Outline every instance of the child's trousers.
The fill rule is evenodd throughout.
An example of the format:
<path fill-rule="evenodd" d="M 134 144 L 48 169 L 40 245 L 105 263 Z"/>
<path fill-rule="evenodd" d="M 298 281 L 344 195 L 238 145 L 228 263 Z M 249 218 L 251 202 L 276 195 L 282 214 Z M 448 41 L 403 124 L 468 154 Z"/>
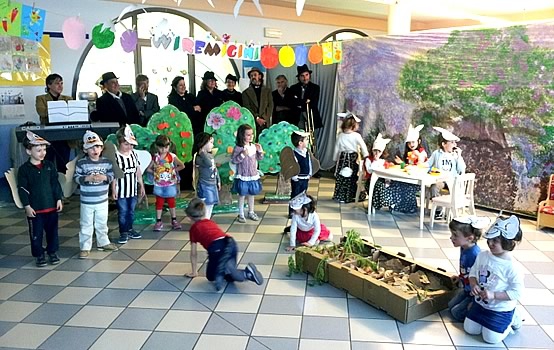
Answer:
<path fill-rule="evenodd" d="M 100 247 L 110 244 L 110 241 L 108 235 L 108 201 L 97 204 L 87 204 L 81 203 L 80 208 L 80 231 L 79 235 L 80 249 L 88 251 L 91 250 L 93 233 L 96 232 L 96 236 L 97 246 Z"/>

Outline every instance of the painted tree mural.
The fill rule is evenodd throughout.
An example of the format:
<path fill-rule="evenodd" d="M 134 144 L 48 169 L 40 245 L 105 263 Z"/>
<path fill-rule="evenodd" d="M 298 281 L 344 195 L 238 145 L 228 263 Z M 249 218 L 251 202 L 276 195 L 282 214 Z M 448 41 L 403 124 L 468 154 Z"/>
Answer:
<path fill-rule="evenodd" d="M 461 146 L 468 164 L 468 171 L 478 173 L 475 193 L 478 203 L 497 208 L 505 208 L 531 212 L 535 210 L 537 201 L 537 182 L 552 171 L 554 137 L 554 129 L 551 125 L 554 120 L 554 51 L 532 45 L 525 27 L 520 26 L 501 29 L 492 29 L 473 31 L 456 31 L 451 34 L 446 44 L 408 61 L 401 73 L 398 83 L 400 97 L 416 105 L 413 115 L 415 124 L 436 125 L 453 128 L 462 139 Z"/>
<path fill-rule="evenodd" d="M 272 125 L 270 128 L 263 130 L 259 138 L 259 142 L 262 146 L 265 153 L 263 159 L 259 163 L 259 169 L 265 173 L 276 173 L 280 172 L 281 166 L 280 168 L 279 157 L 280 153 L 283 148 L 288 146 L 294 149 L 294 147 L 291 141 L 291 136 L 292 132 L 299 129 L 298 127 L 286 122 L 282 122 Z"/>
<path fill-rule="evenodd" d="M 186 113 L 180 111 L 175 107 L 171 105 L 167 105 L 158 112 L 153 115 L 148 122 L 147 127 L 149 129 L 155 133 L 167 135 L 175 145 L 176 149 L 176 154 L 179 159 L 184 162 L 188 162 L 192 160 L 192 149 L 194 141 L 191 122 Z"/>

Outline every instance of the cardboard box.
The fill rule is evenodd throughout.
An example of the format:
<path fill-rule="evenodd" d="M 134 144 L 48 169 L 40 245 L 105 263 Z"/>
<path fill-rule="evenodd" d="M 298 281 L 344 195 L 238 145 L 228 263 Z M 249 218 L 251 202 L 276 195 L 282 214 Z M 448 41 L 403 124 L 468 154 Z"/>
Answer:
<path fill-rule="evenodd" d="M 301 267 L 303 272 L 310 273 L 313 277 L 321 260 L 325 258 L 325 256 L 319 253 L 314 250 L 305 250 L 297 249 L 295 253 L 295 258 L 297 262 L 302 261 Z M 324 275 L 323 282 L 329 282 L 328 275 L 328 264 L 325 264 L 324 269 Z"/>

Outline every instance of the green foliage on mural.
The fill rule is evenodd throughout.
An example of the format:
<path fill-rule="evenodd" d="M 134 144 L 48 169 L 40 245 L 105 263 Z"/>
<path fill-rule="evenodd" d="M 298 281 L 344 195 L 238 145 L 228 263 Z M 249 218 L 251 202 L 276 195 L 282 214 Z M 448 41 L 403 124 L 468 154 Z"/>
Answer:
<path fill-rule="evenodd" d="M 283 121 L 270 127 L 270 128 L 263 130 L 259 138 L 259 142 L 262 146 L 265 153 L 264 158 L 259 163 L 259 169 L 265 173 L 278 173 L 281 169 L 279 162 L 279 155 L 283 148 L 288 146 L 294 149 L 294 147 L 291 141 L 291 135 L 294 130 L 298 130 L 300 129 L 296 126 Z"/>
<path fill-rule="evenodd" d="M 188 162 L 192 160 L 192 149 L 194 142 L 192 127 L 190 119 L 185 113 L 180 111 L 175 107 L 171 105 L 167 105 L 158 112 L 153 115 L 148 122 L 147 127 L 149 129 L 155 133 L 167 135 L 175 145 L 176 149 L 176 154 L 179 159 L 184 162 Z"/>
<path fill-rule="evenodd" d="M 138 145 L 133 148 L 136 150 L 143 150 L 150 151 L 150 147 L 155 140 L 158 134 L 153 131 L 149 129 L 136 124 L 129 125 L 130 126 L 134 134 L 137 141 Z M 106 139 L 107 141 L 111 141 L 114 145 L 118 144 L 116 134 L 109 134 Z"/>
<path fill-rule="evenodd" d="M 213 134 L 214 140 L 214 147 L 218 149 L 215 158 L 221 180 L 223 184 L 229 184 L 233 181 L 229 178 L 234 175 L 229 165 L 229 162 L 236 143 L 236 133 L 240 125 L 244 124 L 248 124 L 253 128 L 255 134 L 255 121 L 253 116 L 249 110 L 232 101 L 228 101 L 220 106 L 211 110 L 207 117 L 204 132 Z"/>

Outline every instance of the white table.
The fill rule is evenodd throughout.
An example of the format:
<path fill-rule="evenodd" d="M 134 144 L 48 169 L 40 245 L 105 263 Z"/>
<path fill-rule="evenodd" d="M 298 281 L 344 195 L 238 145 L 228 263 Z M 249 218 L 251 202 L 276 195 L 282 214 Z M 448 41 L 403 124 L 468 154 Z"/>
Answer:
<path fill-rule="evenodd" d="M 426 186 L 430 186 L 439 182 L 450 182 L 451 178 L 450 174 L 441 173 L 441 174 L 432 175 L 427 173 L 428 168 L 418 167 L 413 166 L 406 171 L 396 167 L 384 169 L 373 170 L 371 177 L 368 196 L 369 203 L 368 206 L 368 222 L 370 222 L 374 209 L 372 205 L 372 198 L 375 184 L 379 178 L 389 179 L 395 181 L 400 181 L 406 183 L 420 185 L 420 229 L 423 229 L 424 216 L 425 210 L 425 194 Z"/>

